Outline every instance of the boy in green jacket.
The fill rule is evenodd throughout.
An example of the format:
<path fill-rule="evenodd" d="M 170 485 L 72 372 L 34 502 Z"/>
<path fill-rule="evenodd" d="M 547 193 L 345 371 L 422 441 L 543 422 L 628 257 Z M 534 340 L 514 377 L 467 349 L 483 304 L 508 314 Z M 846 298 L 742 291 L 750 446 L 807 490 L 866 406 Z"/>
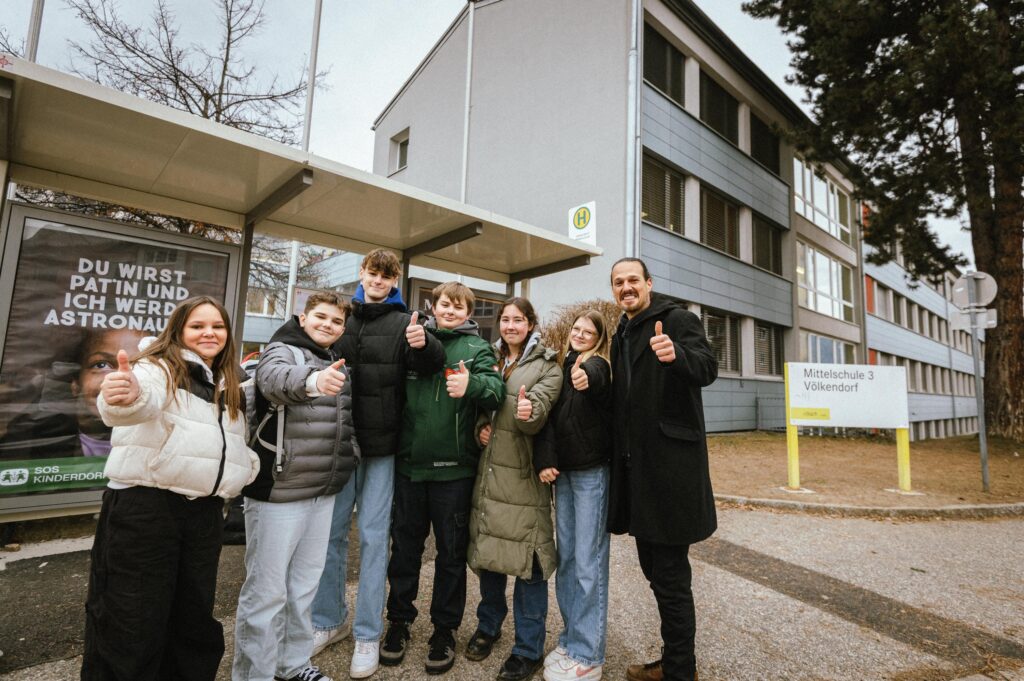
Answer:
<path fill-rule="evenodd" d="M 418 612 L 413 603 L 416 597 L 424 544 L 432 525 L 437 550 L 430 615 L 434 630 L 429 642 L 425 670 L 431 674 L 441 674 L 452 668 L 455 658 L 454 632 L 460 627 L 466 603 L 466 558 L 468 542 L 468 521 L 479 452 L 474 430 L 478 412 L 495 410 L 505 398 L 505 387 L 491 345 L 479 336 L 477 323 L 470 319 L 476 298 L 470 289 L 459 282 L 446 282 L 433 290 L 435 316 L 424 325 L 442 344 L 446 355 L 444 370 L 431 376 L 408 373 L 401 443 L 396 462 L 391 558 L 388 567 L 389 595 L 386 608 L 389 624 L 380 653 L 381 665 L 398 665 L 403 660 L 410 637 L 409 629 Z"/>

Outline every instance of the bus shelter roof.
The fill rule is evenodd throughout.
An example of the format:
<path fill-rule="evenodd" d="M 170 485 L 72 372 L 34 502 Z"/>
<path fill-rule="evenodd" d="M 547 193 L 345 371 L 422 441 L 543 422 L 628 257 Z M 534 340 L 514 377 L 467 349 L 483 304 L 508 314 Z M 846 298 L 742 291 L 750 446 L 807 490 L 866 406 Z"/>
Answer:
<path fill-rule="evenodd" d="M 7 160 L 10 180 L 108 202 L 242 229 L 252 224 L 257 232 L 357 252 L 385 246 L 413 264 L 506 283 L 586 264 L 602 250 L 574 241 L 558 232 L 527 224 L 230 127 L 0 53 L 0 161 Z"/>

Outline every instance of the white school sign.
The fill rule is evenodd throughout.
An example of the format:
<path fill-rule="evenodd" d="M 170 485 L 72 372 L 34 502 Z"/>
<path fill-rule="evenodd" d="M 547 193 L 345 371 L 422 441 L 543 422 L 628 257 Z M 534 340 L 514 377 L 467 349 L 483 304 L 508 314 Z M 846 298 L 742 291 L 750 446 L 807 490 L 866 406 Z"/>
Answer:
<path fill-rule="evenodd" d="M 896 366 L 811 364 L 807 363 L 787 363 L 787 380 L 789 425 L 796 426 L 885 428 L 904 429 L 909 428 L 909 416 L 905 367 Z"/>

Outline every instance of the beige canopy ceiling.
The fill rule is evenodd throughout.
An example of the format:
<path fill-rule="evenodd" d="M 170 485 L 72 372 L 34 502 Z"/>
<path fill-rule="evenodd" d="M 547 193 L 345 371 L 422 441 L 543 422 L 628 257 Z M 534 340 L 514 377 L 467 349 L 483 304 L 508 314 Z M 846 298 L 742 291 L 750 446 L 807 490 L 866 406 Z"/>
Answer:
<path fill-rule="evenodd" d="M 381 246 L 395 250 L 415 264 L 504 283 L 584 264 L 601 250 L 575 242 L 554 231 L 533 226 L 344 165 L 281 144 L 0 53 L 0 161 L 8 160 L 10 180 L 66 191 L 91 198 L 239 228 L 254 223 L 256 231 L 357 252 Z"/>

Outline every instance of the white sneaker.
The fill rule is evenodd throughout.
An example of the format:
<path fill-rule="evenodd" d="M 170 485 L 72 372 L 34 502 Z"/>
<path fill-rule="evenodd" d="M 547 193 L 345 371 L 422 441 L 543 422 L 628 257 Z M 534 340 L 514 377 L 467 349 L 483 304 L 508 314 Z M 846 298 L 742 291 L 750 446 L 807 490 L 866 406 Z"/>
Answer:
<path fill-rule="evenodd" d="M 327 647 L 346 638 L 350 635 L 352 627 L 350 618 L 347 618 L 340 626 L 333 629 L 325 630 L 315 630 L 313 638 L 313 648 L 311 653 L 311 657 L 315 656 Z"/>
<path fill-rule="evenodd" d="M 354 679 L 359 679 L 366 678 L 374 674 L 378 670 L 379 664 L 379 641 L 373 641 L 369 642 L 363 641 L 356 641 L 355 648 L 352 658 L 350 669 L 350 676 Z"/>
<path fill-rule="evenodd" d="M 557 663 L 544 669 L 543 677 L 545 681 L 599 681 L 602 677 L 602 665 L 587 666 L 568 657 L 562 657 Z"/>
<path fill-rule="evenodd" d="M 557 646 L 555 649 L 548 653 L 544 660 L 544 667 L 546 668 L 557 664 L 567 656 L 568 652 L 563 646 Z"/>

